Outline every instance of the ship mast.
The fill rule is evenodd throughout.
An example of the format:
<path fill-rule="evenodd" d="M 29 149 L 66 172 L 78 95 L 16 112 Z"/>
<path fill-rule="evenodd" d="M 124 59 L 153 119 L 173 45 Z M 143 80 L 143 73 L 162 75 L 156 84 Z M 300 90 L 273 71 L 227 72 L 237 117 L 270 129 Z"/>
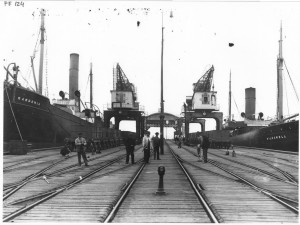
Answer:
<path fill-rule="evenodd" d="M 283 120 L 283 86 L 282 77 L 283 65 L 282 46 L 282 25 L 281 23 L 280 31 L 279 50 L 279 54 L 277 60 L 277 120 L 280 122 L 284 121 Z"/>
<path fill-rule="evenodd" d="M 93 104 L 93 80 L 92 67 L 92 63 L 90 63 L 90 75 L 89 73 L 90 77 L 90 107 L 92 110 Z"/>
<path fill-rule="evenodd" d="M 229 88 L 229 116 L 228 121 L 231 121 L 231 71 L 230 69 L 230 73 Z"/>
<path fill-rule="evenodd" d="M 42 94 L 43 82 L 43 68 L 44 46 L 44 34 L 45 30 L 44 25 L 44 9 L 41 9 L 40 13 L 41 15 L 41 29 L 40 27 L 41 32 L 40 49 L 40 56 L 39 73 L 39 86 L 38 90 L 39 94 Z"/>

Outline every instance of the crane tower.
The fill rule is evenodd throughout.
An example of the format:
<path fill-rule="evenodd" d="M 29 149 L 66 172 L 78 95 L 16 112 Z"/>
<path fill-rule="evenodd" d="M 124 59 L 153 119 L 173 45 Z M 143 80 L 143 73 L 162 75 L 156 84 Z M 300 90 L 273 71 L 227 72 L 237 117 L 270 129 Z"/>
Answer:
<path fill-rule="evenodd" d="M 198 81 L 196 81 L 198 82 L 193 84 L 193 96 L 187 96 L 186 100 L 187 106 L 189 111 L 199 111 L 203 110 L 208 111 L 218 111 L 219 109 L 219 105 L 217 105 L 217 100 L 216 96 L 217 92 L 215 90 L 214 92 L 214 87 L 212 84 L 214 69 L 213 65 Z"/>
<path fill-rule="evenodd" d="M 137 102 L 137 98 L 136 89 L 134 85 L 135 84 L 130 83 L 127 77 L 122 69 L 118 63 L 117 63 L 115 67 L 113 69 L 113 90 L 111 90 L 111 95 L 112 109 L 129 109 L 138 110 L 139 108 L 139 103 Z"/>

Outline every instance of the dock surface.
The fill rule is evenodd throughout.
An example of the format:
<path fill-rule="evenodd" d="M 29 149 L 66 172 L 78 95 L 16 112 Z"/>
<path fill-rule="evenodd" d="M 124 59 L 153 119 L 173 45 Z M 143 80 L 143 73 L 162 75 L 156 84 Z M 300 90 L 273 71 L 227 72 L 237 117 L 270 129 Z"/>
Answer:
<path fill-rule="evenodd" d="M 246 148 L 234 148 L 236 155 L 232 156 L 232 148 L 227 156 L 225 149 L 208 149 L 208 162 L 204 163 L 196 154 L 196 147 L 183 145 L 181 149 L 172 141 L 167 140 L 164 146 L 164 154 L 159 156 L 161 160 L 154 160 L 151 153 L 149 164 L 143 162 L 144 153 L 141 146 L 135 146 L 135 164 L 125 162 L 125 147 L 121 146 L 105 150 L 100 154 L 87 153 L 89 166 L 78 166 L 77 152 L 72 152 L 70 158 L 61 157 L 58 149 L 34 152 L 30 152 L 26 155 L 3 155 L 3 222 L 94 222 L 139 223 L 207 223 L 215 222 L 226 223 L 249 222 L 298 223 L 298 155 L 293 154 L 250 149 Z M 158 167 L 164 167 L 165 172 L 162 178 L 162 187 L 158 171 Z"/>

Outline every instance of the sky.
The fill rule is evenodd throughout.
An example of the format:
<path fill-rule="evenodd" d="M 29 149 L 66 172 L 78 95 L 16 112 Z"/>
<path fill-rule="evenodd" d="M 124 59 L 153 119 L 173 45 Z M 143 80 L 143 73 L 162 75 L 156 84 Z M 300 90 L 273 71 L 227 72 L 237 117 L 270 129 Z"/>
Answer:
<path fill-rule="evenodd" d="M 217 101 L 224 118 L 228 117 L 229 74 L 231 70 L 232 82 L 232 112 L 234 119 L 239 120 L 241 112 L 245 112 L 245 88 L 252 87 L 256 88 L 256 113 L 263 112 L 266 120 L 269 116 L 274 118 L 276 113 L 276 61 L 279 47 L 278 43 L 281 22 L 283 29 L 283 54 L 289 73 L 298 92 L 300 85 L 299 77 L 300 73 L 300 2 L 262 1 L 258 2 L 222 1 L 211 2 L 191 1 L 139 1 L 114 1 L 110 2 L 100 1 L 23 1 L 24 5 L 17 6 L 18 1 L 11 1 L 11 5 L 5 4 L 10 1 L 2 1 L 0 5 L 0 24 L 1 30 L 0 41 L 1 49 L 0 54 L 2 65 L 5 66 L 14 61 L 20 66 L 20 83 L 34 87 L 30 63 L 38 37 L 40 22 L 39 12 L 42 7 L 46 10 L 45 23 L 46 33 L 44 73 L 47 77 L 48 95 L 49 99 L 58 98 L 60 89 L 68 93 L 69 88 L 68 84 L 71 53 L 79 53 L 79 87 L 84 102 L 89 102 L 88 76 L 91 62 L 93 63 L 94 87 L 94 103 L 103 111 L 111 101 L 111 91 L 113 87 L 113 66 L 118 62 L 130 81 L 137 87 L 138 100 L 148 115 L 158 112 L 160 104 L 161 54 L 162 25 L 164 29 L 164 89 L 165 111 L 180 117 L 183 104 L 188 96 L 193 96 L 192 85 L 213 65 L 215 69 L 213 78 L 214 88 L 217 93 Z M 284 114 L 287 115 L 299 112 L 299 104 L 286 71 L 284 71 L 285 81 L 284 106 Z M 35 73 L 38 74 L 39 58 L 39 49 L 37 49 L 35 61 Z M 228 43 L 234 43 L 234 47 L 229 47 Z M 169 17 L 172 10 L 173 18 Z"/>

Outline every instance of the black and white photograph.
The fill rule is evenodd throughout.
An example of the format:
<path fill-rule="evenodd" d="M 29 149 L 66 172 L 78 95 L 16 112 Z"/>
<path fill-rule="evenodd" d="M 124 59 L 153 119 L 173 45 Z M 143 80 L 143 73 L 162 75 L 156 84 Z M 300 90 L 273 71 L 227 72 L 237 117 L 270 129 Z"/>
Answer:
<path fill-rule="evenodd" d="M 2 189 L 3 199 L 1 209 L 3 223 L 132 223 L 181 223 L 290 224 L 299 223 L 299 119 L 300 55 L 300 1 L 139 1 L 25 1 L 5 0 L 0 2 L 0 56 L 3 85 L 1 114 L 2 118 Z"/>

